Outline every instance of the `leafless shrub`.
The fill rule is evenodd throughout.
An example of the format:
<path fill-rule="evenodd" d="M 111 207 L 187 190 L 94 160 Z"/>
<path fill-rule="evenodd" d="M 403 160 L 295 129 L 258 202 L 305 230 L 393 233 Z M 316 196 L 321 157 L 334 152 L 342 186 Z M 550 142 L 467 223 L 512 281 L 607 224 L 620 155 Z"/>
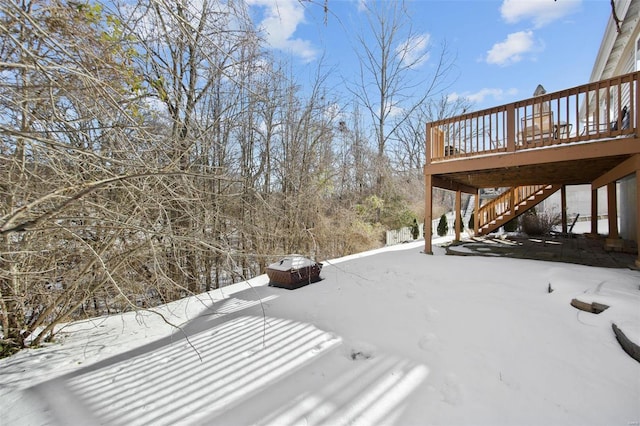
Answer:
<path fill-rule="evenodd" d="M 530 236 L 539 236 L 548 235 L 554 227 L 561 223 L 561 218 L 560 214 L 551 211 L 537 212 L 533 209 L 523 215 L 521 221 L 521 225 L 523 232 Z"/>

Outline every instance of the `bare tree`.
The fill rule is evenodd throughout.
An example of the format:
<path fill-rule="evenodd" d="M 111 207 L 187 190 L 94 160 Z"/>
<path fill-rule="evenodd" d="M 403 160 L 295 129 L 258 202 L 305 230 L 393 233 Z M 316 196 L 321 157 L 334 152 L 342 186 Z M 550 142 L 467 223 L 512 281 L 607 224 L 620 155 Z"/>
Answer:
<path fill-rule="evenodd" d="M 0 11 L 2 42 L 0 53 L 2 87 L 0 128 L 2 135 L 0 162 L 3 177 L 0 192 L 0 313 L 3 349 L 20 348 L 28 338 L 37 343 L 51 333 L 54 324 L 66 318 L 111 281 L 119 269 L 115 265 L 109 274 L 104 266 L 108 263 L 122 264 L 122 257 L 112 256 L 112 249 L 120 243 L 113 230 L 130 224 L 129 206 L 120 204 L 128 193 L 115 194 L 112 188 L 147 175 L 142 169 L 129 169 L 124 166 L 137 156 L 132 147 L 138 139 L 140 121 L 131 113 L 137 81 L 127 64 L 131 56 L 119 44 L 117 23 L 107 19 L 100 6 L 54 1 L 24 0 L 19 2 L 4 2 Z"/>
<path fill-rule="evenodd" d="M 429 78 L 418 77 L 416 69 L 426 62 L 429 57 L 430 51 L 424 48 L 429 42 L 428 35 L 416 33 L 412 28 L 411 20 L 404 1 L 390 1 L 375 0 L 364 3 L 366 10 L 367 27 L 357 37 L 358 46 L 357 53 L 360 63 L 360 72 L 357 81 L 351 91 L 369 114 L 375 133 L 377 148 L 376 168 L 377 166 L 376 191 L 380 195 L 383 190 L 384 177 L 388 173 L 387 148 L 389 140 L 398 128 L 431 96 L 441 90 L 444 79 L 452 66 L 445 47 L 444 47 Z"/>
<path fill-rule="evenodd" d="M 472 105 L 466 98 L 457 98 L 451 101 L 447 95 L 442 95 L 436 98 L 430 98 L 414 110 L 413 114 L 404 118 L 396 128 L 392 140 L 391 157 L 394 170 L 401 173 L 414 172 L 421 175 L 425 160 L 426 123 L 463 113 L 470 110 Z"/>
<path fill-rule="evenodd" d="M 375 159 L 375 153 L 371 146 L 371 141 L 367 138 L 363 120 L 358 103 L 354 102 L 353 108 L 347 113 L 343 112 L 340 120 L 338 120 L 336 148 L 338 181 L 340 199 L 345 200 L 355 201 L 369 194 L 375 180 L 375 171 L 372 165 Z"/>
<path fill-rule="evenodd" d="M 135 46 L 141 53 L 137 62 L 149 93 L 162 105 L 170 125 L 170 132 L 165 136 L 170 149 L 171 168 L 184 172 L 194 172 L 217 182 L 205 184 L 200 178 L 187 178 L 183 175 L 164 189 L 169 193 L 175 194 L 173 203 L 167 206 L 165 226 L 174 236 L 165 248 L 169 283 L 193 292 L 209 287 L 212 273 L 210 258 L 214 258 L 216 286 L 220 275 L 219 265 L 229 240 L 219 237 L 226 235 L 229 221 L 224 220 L 223 198 L 230 197 L 233 186 L 220 185 L 225 179 L 240 180 L 229 168 L 233 159 L 229 139 L 232 135 L 238 105 L 242 105 L 242 94 L 250 90 L 248 81 L 243 80 L 247 64 L 255 63 L 257 40 L 242 5 L 205 0 L 201 2 L 184 0 L 176 2 L 162 1 L 149 3 L 141 2 L 133 9 L 127 8 L 123 11 L 122 20 L 128 15 L 127 26 L 137 41 Z"/>
<path fill-rule="evenodd" d="M 121 17 L 98 5 L 27 0 L 3 3 L 0 12 L 2 41 L 0 60 L 2 72 L 0 169 L 3 177 L 0 187 L 0 317 L 2 352 L 53 337 L 55 325 L 67 319 L 151 306 L 211 286 L 211 256 L 225 256 L 234 242 L 220 233 L 228 224 L 223 196 L 232 199 L 236 178 L 226 169 L 229 153 L 225 145 L 230 129 L 228 104 L 214 101 L 216 96 L 232 101 L 223 88 L 234 94 L 233 79 L 238 59 L 233 50 L 244 43 L 249 30 L 240 25 L 246 16 L 203 4 L 207 17 L 203 19 L 188 3 L 154 3 L 147 11 L 165 22 L 156 38 L 134 37 L 141 28 L 150 29 L 141 8 Z M 158 102 L 147 102 L 151 93 Z M 155 57 L 148 47 L 157 47 Z"/>

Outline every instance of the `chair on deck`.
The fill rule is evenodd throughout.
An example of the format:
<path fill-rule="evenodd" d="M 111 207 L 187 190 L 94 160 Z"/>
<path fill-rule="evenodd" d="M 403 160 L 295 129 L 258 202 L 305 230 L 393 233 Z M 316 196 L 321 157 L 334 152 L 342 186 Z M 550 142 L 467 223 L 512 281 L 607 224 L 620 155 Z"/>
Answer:
<path fill-rule="evenodd" d="M 553 112 L 549 111 L 541 111 L 539 112 L 521 119 L 521 124 L 520 139 L 524 142 L 535 142 L 550 138 L 554 138 L 555 131 L 553 115 Z"/>
<path fill-rule="evenodd" d="M 541 101 L 533 104 L 533 114 L 521 119 L 520 140 L 524 142 L 537 142 L 546 139 L 554 138 L 556 130 L 554 126 L 553 113 L 550 109 L 550 101 Z M 538 85 L 533 94 L 534 97 L 538 97 L 547 93 L 542 85 Z"/>

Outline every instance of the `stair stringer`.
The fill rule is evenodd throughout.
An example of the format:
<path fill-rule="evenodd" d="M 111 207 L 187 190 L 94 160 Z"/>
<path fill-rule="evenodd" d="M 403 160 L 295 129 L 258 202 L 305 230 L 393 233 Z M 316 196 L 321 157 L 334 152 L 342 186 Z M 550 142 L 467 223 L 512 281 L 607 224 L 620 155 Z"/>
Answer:
<path fill-rule="evenodd" d="M 519 216 L 549 197 L 560 189 L 562 185 L 556 184 L 543 185 L 512 187 L 499 196 L 480 207 L 479 212 L 479 218 L 478 235 L 485 235 L 497 229 L 513 219 Z"/>

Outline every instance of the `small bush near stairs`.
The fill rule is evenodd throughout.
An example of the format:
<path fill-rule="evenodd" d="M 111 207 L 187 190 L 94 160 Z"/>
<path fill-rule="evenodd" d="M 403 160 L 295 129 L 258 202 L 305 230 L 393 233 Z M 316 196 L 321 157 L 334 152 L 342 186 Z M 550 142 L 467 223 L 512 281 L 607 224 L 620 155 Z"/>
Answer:
<path fill-rule="evenodd" d="M 505 232 L 516 232 L 518 228 L 518 218 L 515 218 L 511 220 L 504 225 L 503 228 Z"/>
<path fill-rule="evenodd" d="M 522 217 L 522 229 L 528 236 L 541 236 L 549 234 L 553 228 L 555 226 L 561 223 L 561 218 L 559 214 L 547 212 L 538 213 L 534 208 L 524 214 Z"/>

